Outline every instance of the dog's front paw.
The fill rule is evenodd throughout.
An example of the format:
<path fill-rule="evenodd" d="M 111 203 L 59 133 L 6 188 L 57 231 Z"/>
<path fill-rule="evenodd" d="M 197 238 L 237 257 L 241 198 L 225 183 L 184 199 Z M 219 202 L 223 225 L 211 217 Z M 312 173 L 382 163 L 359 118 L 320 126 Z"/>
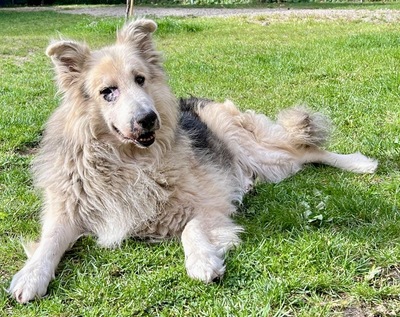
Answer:
<path fill-rule="evenodd" d="M 193 253 L 186 257 L 186 267 L 188 275 L 192 278 L 200 280 L 206 283 L 209 283 L 223 275 L 225 271 L 224 261 L 220 257 L 215 254 L 208 254 L 199 252 L 197 253 Z"/>
<path fill-rule="evenodd" d="M 36 298 L 44 296 L 46 293 L 48 285 L 52 277 L 52 274 L 38 267 L 32 265 L 28 265 L 30 266 L 26 266 L 13 277 L 11 284 L 8 291 L 19 303 L 26 303 Z"/>

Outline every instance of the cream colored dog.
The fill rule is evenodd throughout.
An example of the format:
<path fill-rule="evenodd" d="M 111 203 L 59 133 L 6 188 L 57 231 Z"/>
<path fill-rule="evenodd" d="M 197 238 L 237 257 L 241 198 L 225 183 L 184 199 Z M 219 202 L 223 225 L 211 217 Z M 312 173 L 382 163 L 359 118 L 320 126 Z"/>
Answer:
<path fill-rule="evenodd" d="M 238 235 L 242 230 L 230 217 L 235 211 L 235 204 L 252 186 L 255 180 L 278 182 L 300 170 L 305 163 L 319 162 L 357 173 L 373 173 L 378 163 L 358 153 L 345 155 L 328 152 L 320 148 L 328 136 L 327 123 L 323 116 L 298 107 L 282 112 L 275 123 L 263 115 L 249 111 L 242 113 L 229 101 L 222 103 L 193 98 L 177 101 L 167 85 L 159 53 L 155 50 L 151 35 L 157 25 L 152 20 L 139 20 L 125 26 L 118 34 L 116 44 L 93 52 L 86 45 L 71 41 L 54 42 L 46 51 L 54 63 L 59 88 L 64 100 L 48 121 L 39 153 L 33 164 L 33 173 L 36 186 L 43 191 L 42 232 L 39 242 L 26 248 L 29 258 L 25 265 L 13 278 L 9 291 L 21 304 L 46 294 L 48 285 L 64 252 L 84 233 L 96 236 L 101 247 L 114 247 L 130 236 L 153 239 L 181 236 L 187 272 L 193 278 L 208 282 L 224 274 L 224 256 L 227 250 L 239 243 Z"/>

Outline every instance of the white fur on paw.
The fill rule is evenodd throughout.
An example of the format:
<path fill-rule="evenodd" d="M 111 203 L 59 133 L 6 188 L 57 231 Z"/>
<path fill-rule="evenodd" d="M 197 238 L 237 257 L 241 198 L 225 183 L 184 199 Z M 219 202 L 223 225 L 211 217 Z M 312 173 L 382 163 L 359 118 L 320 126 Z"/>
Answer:
<path fill-rule="evenodd" d="M 353 153 L 355 154 L 350 154 L 353 156 L 354 166 L 352 166 L 351 171 L 358 173 L 374 173 L 376 170 L 378 165 L 378 161 L 367 157 L 360 153 Z"/>
<path fill-rule="evenodd" d="M 224 261 L 219 257 L 215 254 L 197 252 L 199 253 L 193 253 L 187 257 L 185 262 L 188 275 L 194 279 L 200 280 L 206 283 L 210 283 L 215 279 L 222 276 L 225 271 Z"/>
<path fill-rule="evenodd" d="M 48 285 L 51 279 L 52 275 L 40 269 L 40 267 L 31 266 L 26 266 L 14 276 L 8 291 L 19 303 L 26 303 L 36 298 L 44 296 L 46 293 Z"/>

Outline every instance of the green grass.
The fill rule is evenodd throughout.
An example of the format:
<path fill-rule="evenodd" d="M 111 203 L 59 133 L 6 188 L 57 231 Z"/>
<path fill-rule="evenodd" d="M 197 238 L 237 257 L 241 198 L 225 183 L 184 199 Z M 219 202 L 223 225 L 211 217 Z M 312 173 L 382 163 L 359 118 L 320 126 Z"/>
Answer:
<path fill-rule="evenodd" d="M 124 21 L 53 13 L 20 13 L 0 11 L 0 205 L 0 316 L 297 316 L 351 316 L 357 312 L 377 316 L 400 316 L 400 216 L 399 212 L 400 182 L 400 123 L 399 24 L 340 21 L 316 21 L 312 19 L 281 21 L 276 19 L 254 18 L 202 19 L 160 19 L 156 40 L 166 59 L 166 67 L 173 91 L 179 96 L 193 95 L 223 100 L 228 97 L 244 109 L 255 109 L 273 117 L 282 108 L 302 102 L 330 116 L 336 128 L 329 150 L 343 152 L 361 151 L 380 160 L 380 167 L 375 175 L 356 175 L 321 166 L 310 166 L 295 176 L 279 184 L 260 184 L 245 199 L 235 220 L 246 228 L 242 244 L 227 256 L 227 275 L 218 283 L 207 285 L 189 279 L 185 273 L 182 248 L 177 240 L 154 245 L 132 240 L 127 241 L 119 248 L 111 251 L 99 248 L 92 237 L 83 238 L 65 255 L 49 288 L 49 297 L 23 306 L 10 299 L 3 290 L 26 259 L 19 241 L 23 238 L 32 239 L 38 237 L 40 201 L 32 186 L 29 165 L 47 117 L 57 105 L 51 65 L 44 52 L 49 40 L 60 35 L 83 40 L 95 47 L 110 43 L 117 28 Z"/>

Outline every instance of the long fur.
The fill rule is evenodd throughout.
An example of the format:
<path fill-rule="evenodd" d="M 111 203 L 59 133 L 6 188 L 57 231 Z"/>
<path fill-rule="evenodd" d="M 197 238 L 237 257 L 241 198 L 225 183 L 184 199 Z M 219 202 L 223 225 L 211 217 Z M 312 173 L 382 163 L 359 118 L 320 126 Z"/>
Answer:
<path fill-rule="evenodd" d="M 47 287 L 65 250 L 83 234 L 93 234 L 101 246 L 114 247 L 130 236 L 153 239 L 180 236 L 184 247 L 186 268 L 189 276 L 208 283 L 225 273 L 224 256 L 227 250 L 239 243 L 239 234 L 242 230 L 230 217 L 235 211 L 235 205 L 252 186 L 256 180 L 278 182 L 299 171 L 306 162 L 321 162 L 354 172 L 372 173 L 378 163 L 360 154 L 342 155 L 320 149 L 329 135 L 327 119 L 302 107 L 281 112 L 276 123 L 264 116 L 250 111 L 242 112 L 230 101 L 220 103 L 209 100 L 193 98 L 177 101 L 167 85 L 159 52 L 155 50 L 151 35 L 157 25 L 151 20 L 139 20 L 126 25 L 118 34 L 116 44 L 92 52 L 86 45 L 72 41 L 53 42 L 46 50 L 55 67 L 56 78 L 63 100 L 47 123 L 40 150 L 33 164 L 34 185 L 43 192 L 42 231 L 39 243 L 26 246 L 29 258 L 24 267 L 13 278 L 9 291 L 21 304 L 46 294 Z"/>

